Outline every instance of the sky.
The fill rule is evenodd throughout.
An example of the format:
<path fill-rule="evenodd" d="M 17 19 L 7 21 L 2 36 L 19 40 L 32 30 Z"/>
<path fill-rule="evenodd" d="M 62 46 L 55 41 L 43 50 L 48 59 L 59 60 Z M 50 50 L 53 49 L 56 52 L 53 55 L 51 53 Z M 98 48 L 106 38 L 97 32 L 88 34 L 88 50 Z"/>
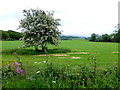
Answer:
<path fill-rule="evenodd" d="M 31 8 L 36 9 L 38 8 L 47 11 L 55 11 L 54 16 L 54 18 L 58 18 L 61 19 L 61 26 L 58 28 L 63 31 L 62 34 L 65 35 L 85 36 L 88 37 L 93 33 L 100 34 L 107 34 L 105 33 L 111 34 L 116 29 L 115 26 L 117 26 L 118 22 L 118 1 L 120 0 L 1 0 L 0 7 L 0 30 L 10 30 L 19 31 L 17 29 L 19 25 L 19 21 L 24 18 L 23 15 L 23 10 L 25 9 L 29 9 Z"/>

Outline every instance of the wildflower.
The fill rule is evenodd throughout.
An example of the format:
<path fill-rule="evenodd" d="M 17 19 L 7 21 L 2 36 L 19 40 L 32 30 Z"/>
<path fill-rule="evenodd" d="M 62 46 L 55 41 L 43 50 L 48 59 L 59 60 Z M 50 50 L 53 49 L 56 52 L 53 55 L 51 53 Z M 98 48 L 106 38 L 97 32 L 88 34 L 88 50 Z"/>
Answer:
<path fill-rule="evenodd" d="M 14 63 L 18 66 L 20 66 L 20 63 L 16 62 Z"/>
<path fill-rule="evenodd" d="M 17 67 L 16 70 L 21 69 Z"/>
<path fill-rule="evenodd" d="M 38 62 L 33 62 L 36 63 Z"/>
<path fill-rule="evenodd" d="M 43 63 L 46 63 L 46 61 L 43 61 Z"/>
<path fill-rule="evenodd" d="M 9 64 L 5 67 L 10 67 L 10 64 Z"/>
<path fill-rule="evenodd" d="M 19 73 L 24 74 L 24 71 L 19 68 L 16 68 L 16 69 Z"/>
<path fill-rule="evenodd" d="M 56 81 L 51 81 L 54 83 L 56 83 Z"/>
<path fill-rule="evenodd" d="M 21 70 L 18 70 L 19 73 L 24 74 L 24 71 L 20 69 Z"/>
<path fill-rule="evenodd" d="M 9 66 L 10 66 L 10 64 L 6 65 Z"/>
<path fill-rule="evenodd" d="M 36 74 L 40 73 L 40 71 L 37 71 Z"/>

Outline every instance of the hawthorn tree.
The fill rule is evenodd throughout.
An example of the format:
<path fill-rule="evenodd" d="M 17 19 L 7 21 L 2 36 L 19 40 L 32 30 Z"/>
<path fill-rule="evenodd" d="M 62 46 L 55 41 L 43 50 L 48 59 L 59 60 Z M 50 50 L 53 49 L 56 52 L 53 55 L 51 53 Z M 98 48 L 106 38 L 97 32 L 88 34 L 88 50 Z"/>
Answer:
<path fill-rule="evenodd" d="M 30 10 L 23 10 L 24 18 L 25 19 L 20 20 L 19 30 L 20 28 L 23 33 L 23 38 L 25 46 L 25 47 L 29 47 L 34 46 L 36 51 L 37 49 L 38 51 L 38 47 L 40 46 L 42 47 L 42 51 L 44 52 L 47 51 L 47 43 L 49 43 L 53 45 L 58 45 L 59 43 L 59 36 L 61 35 L 61 31 L 58 28 L 59 25 L 60 27 L 60 22 L 59 24 L 60 19 L 54 19 L 54 13 L 53 11 L 51 12 L 38 9 L 37 10 L 33 9 L 28 9 Z"/>

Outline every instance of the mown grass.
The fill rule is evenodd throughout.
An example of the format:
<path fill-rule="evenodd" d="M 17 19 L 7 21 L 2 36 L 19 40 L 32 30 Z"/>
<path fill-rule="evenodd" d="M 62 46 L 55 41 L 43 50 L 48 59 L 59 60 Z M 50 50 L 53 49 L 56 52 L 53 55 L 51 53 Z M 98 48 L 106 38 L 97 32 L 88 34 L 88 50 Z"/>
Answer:
<path fill-rule="evenodd" d="M 13 49 L 15 49 L 20 47 L 24 44 L 23 43 L 22 41 L 0 41 L 1 42 L 2 42 L 1 46 L 2 44 L 2 50 Z"/>
<path fill-rule="evenodd" d="M 60 45 L 56 47 L 51 45 L 48 45 L 48 50 L 47 54 L 40 51 L 34 51 L 33 47 L 24 49 L 19 47 L 23 46 L 23 42 L 21 41 L 3 41 L 2 44 L 2 51 L 3 49 L 2 56 L 2 65 L 5 66 L 10 63 L 15 62 L 17 59 L 15 53 L 17 53 L 19 58 L 21 59 L 23 67 L 25 68 L 25 72 L 26 72 L 25 76 L 19 76 L 17 77 L 13 76 L 13 78 L 5 80 L 3 84 L 3 87 L 8 88 L 6 87 L 13 88 L 17 87 L 25 88 L 29 88 L 27 87 L 34 88 L 73 88 L 71 87 L 78 88 L 114 88 L 118 87 L 118 82 L 116 82 L 118 78 L 116 77 L 117 71 L 113 68 L 117 65 L 118 61 L 118 44 L 116 43 L 102 42 L 90 42 L 86 40 L 64 40 L 66 41 L 61 41 Z M 97 73 L 96 79 L 95 79 L 90 78 L 94 76 L 94 75 L 92 71 L 94 71 L 94 63 L 90 63 L 94 61 L 93 58 L 94 56 L 96 59 L 96 68 L 98 75 Z M 52 67 L 53 69 L 52 71 L 56 70 L 55 71 L 55 73 L 59 73 L 60 77 L 62 78 L 58 77 L 57 78 L 58 74 L 53 75 L 54 72 L 49 72 L 44 72 L 50 70 L 51 69 L 47 67 Z M 50 61 L 48 62 L 53 64 L 50 66 L 46 66 L 47 64 L 43 62 L 48 61 Z M 50 54 L 59 54 L 64 56 L 54 56 Z M 82 77 L 86 76 L 87 80 L 88 81 L 84 81 Z M 42 72 L 38 74 L 35 73 L 38 71 Z M 79 57 L 78 59 L 72 58 L 74 57 Z M 104 74 L 104 72 L 108 72 L 109 74 Z M 47 55 L 45 56 L 38 56 L 40 55 Z M 23 85 L 22 82 L 27 84 Z M 110 74 L 111 70 L 113 74 Z M 56 83 L 52 82 L 56 80 Z M 46 73 L 47 74 L 49 75 L 47 77 Z M 28 80 L 27 76 L 28 77 L 30 78 Z M 104 80 L 102 77 L 104 76 Z M 63 55 L 65 54 L 66 56 Z M 93 76 L 88 76 L 91 75 Z"/>
<path fill-rule="evenodd" d="M 112 53 L 114 52 L 118 52 L 118 45 L 117 43 L 101 42 L 90 42 L 86 40 L 64 40 L 66 41 L 61 41 L 61 43 L 60 45 L 56 47 L 51 45 L 48 45 L 48 54 L 66 54 L 69 56 L 64 56 L 61 58 L 59 58 L 63 56 L 52 56 L 49 57 L 52 62 L 56 62 L 61 63 L 70 61 L 71 62 L 73 66 L 78 62 L 85 63 L 86 65 L 88 61 L 91 57 L 92 56 L 96 56 L 98 65 L 101 66 L 101 67 L 114 65 L 118 63 L 118 53 Z M 23 42 L 21 41 L 3 41 L 2 45 L 3 53 L 3 61 L 4 61 L 14 60 L 15 58 L 14 52 L 18 53 L 20 57 L 22 57 L 23 62 L 27 60 L 31 61 L 29 62 L 34 62 L 34 60 L 45 60 L 46 58 L 46 56 L 35 56 L 41 54 L 46 54 L 44 53 L 39 51 L 35 51 L 34 52 L 33 47 L 25 49 L 20 49 L 22 48 L 17 49 L 17 48 L 22 46 Z M 80 52 L 87 52 L 87 54 L 77 54 Z M 72 59 L 72 57 L 80 57 L 80 59 Z M 73 54 L 68 54 L 71 53 Z M 9 60 L 8 59 L 9 56 Z"/>

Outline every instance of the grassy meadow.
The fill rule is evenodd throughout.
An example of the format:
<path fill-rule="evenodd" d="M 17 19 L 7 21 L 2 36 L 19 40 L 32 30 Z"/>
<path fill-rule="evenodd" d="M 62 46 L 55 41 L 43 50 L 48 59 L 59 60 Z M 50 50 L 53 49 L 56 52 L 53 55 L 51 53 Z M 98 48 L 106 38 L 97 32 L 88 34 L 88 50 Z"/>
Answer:
<path fill-rule="evenodd" d="M 2 64 L 3 70 L 5 70 L 3 77 L 3 87 L 6 88 L 29 88 L 27 87 L 34 88 L 114 88 L 118 87 L 116 83 L 119 83 L 115 81 L 117 81 L 117 77 L 115 77 L 116 73 L 115 68 L 117 66 L 118 60 L 118 43 L 104 42 L 90 42 L 86 40 L 62 40 L 60 44 L 56 47 L 57 46 L 48 45 L 48 52 L 44 53 L 40 51 L 35 51 L 33 47 L 23 49 L 22 47 L 23 43 L 22 41 L 2 41 Z M 11 71 L 6 70 L 6 66 L 13 63 L 14 62 L 18 62 L 21 61 L 22 67 L 24 70 L 24 75 L 20 75 L 16 74 L 14 76 L 14 70 L 10 68 Z M 101 75 L 105 79 L 101 80 Z M 109 73 L 105 73 L 104 75 L 105 70 Z M 113 70 L 112 74 L 111 75 L 111 70 Z M 23 82 L 25 83 L 27 84 L 23 84 Z M 88 76 L 91 75 L 93 76 Z"/>
<path fill-rule="evenodd" d="M 92 56 L 96 56 L 97 61 L 98 65 L 102 67 L 105 66 L 109 66 L 114 65 L 118 63 L 118 45 L 117 43 L 101 42 L 91 42 L 84 40 L 64 40 L 63 42 L 62 40 L 60 45 L 56 47 L 57 46 L 48 45 L 48 54 L 59 54 L 62 56 L 49 56 L 50 61 L 54 61 L 59 63 L 68 62 L 70 59 L 71 64 L 75 65 L 73 64 L 77 63 L 76 64 L 79 62 L 80 63 L 85 63 L 87 64 Z M 25 51 L 25 55 L 20 55 L 19 56 L 23 62 L 26 61 L 26 60 L 31 62 L 32 63 L 37 60 L 38 61 L 42 61 L 46 60 L 46 56 L 39 56 L 39 54 L 44 54 L 40 52 L 31 51 L 35 48 L 30 47 L 32 48 L 27 48 L 28 51 Z M 2 50 L 5 51 L 5 50 L 9 52 L 9 50 L 13 51 L 14 53 L 14 49 L 19 48 L 23 45 L 23 42 L 21 41 L 3 41 L 2 44 Z M 9 61 L 15 60 L 16 58 L 14 54 L 7 54 L 7 55 L 3 53 L 2 58 L 3 56 L 3 61 L 5 61 L 9 59 Z M 21 53 L 20 54 L 22 53 L 22 50 L 17 52 Z M 80 57 L 78 58 L 71 58 L 73 57 Z M 63 53 L 63 57 L 62 55 Z"/>

